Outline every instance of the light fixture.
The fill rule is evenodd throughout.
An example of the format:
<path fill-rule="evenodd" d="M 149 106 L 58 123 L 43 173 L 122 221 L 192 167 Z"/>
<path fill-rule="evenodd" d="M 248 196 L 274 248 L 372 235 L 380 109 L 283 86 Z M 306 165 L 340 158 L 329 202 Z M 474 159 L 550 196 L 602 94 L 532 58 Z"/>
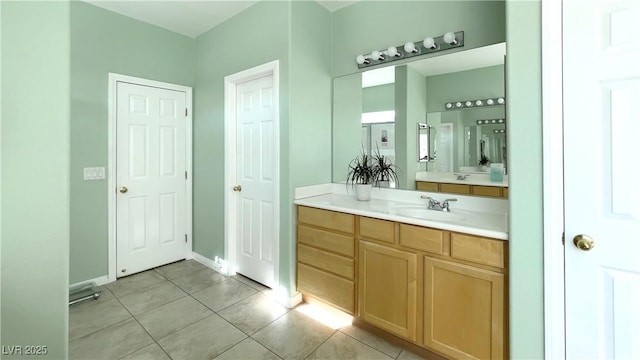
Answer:
<path fill-rule="evenodd" d="M 395 57 L 401 57 L 401 54 L 399 53 L 397 48 L 392 46 L 387 49 L 387 53 L 388 57 L 392 58 Z"/>
<path fill-rule="evenodd" d="M 371 53 L 371 58 L 374 60 L 379 61 L 384 60 L 384 56 L 380 51 L 376 50 Z"/>
<path fill-rule="evenodd" d="M 435 40 L 431 37 L 427 37 L 423 42 L 423 46 L 428 49 L 431 50 L 436 50 L 438 49 L 438 45 L 436 45 Z"/>
<path fill-rule="evenodd" d="M 436 52 L 464 46 L 464 31 L 450 32 L 443 35 L 435 37 L 427 37 L 420 41 L 416 42 L 406 42 L 404 45 L 392 46 L 386 49 L 380 49 L 372 51 L 368 54 L 364 54 L 356 56 L 356 62 L 359 68 L 363 68 L 377 65 L 401 59 L 428 54 Z"/>
<path fill-rule="evenodd" d="M 469 100 L 451 101 L 445 103 L 445 109 L 448 110 L 463 108 L 482 107 L 505 105 L 507 101 L 502 96 L 498 98 L 481 99 L 473 100 Z"/>
<path fill-rule="evenodd" d="M 412 42 L 408 42 L 404 45 L 404 49 L 406 53 L 417 53 L 419 50 L 416 48 L 414 43 Z"/>
<path fill-rule="evenodd" d="M 505 129 L 497 129 L 493 130 L 494 133 L 497 134 L 505 133 Z"/>
<path fill-rule="evenodd" d="M 505 119 L 486 119 L 482 120 L 476 120 L 477 125 L 500 125 L 505 123 Z"/>
<path fill-rule="evenodd" d="M 366 57 L 363 55 L 358 55 L 356 58 L 356 63 L 359 65 L 367 65 L 371 63 L 371 62 L 368 57 Z"/>
<path fill-rule="evenodd" d="M 448 32 L 444 34 L 443 38 L 445 43 L 449 44 L 450 45 L 457 45 L 457 43 L 456 34 L 452 32 Z"/>

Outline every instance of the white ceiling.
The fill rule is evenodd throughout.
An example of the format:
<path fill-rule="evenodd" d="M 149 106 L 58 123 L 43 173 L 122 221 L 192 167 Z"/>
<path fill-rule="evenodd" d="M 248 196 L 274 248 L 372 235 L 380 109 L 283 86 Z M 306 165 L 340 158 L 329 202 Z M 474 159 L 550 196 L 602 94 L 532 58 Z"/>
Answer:
<path fill-rule="evenodd" d="M 86 2 L 99 7 L 148 23 L 194 38 L 243 11 L 258 2 L 258 0 L 83 0 Z M 324 0 L 318 2 L 330 11 L 334 11 L 358 1 Z"/>
<path fill-rule="evenodd" d="M 429 58 L 410 62 L 407 65 L 425 76 L 431 76 L 492 66 L 503 64 L 506 51 L 506 42 L 496 44 Z M 381 68 L 363 72 L 362 77 L 363 88 L 367 87 L 393 83 L 395 82 L 395 66 L 389 66 Z"/>

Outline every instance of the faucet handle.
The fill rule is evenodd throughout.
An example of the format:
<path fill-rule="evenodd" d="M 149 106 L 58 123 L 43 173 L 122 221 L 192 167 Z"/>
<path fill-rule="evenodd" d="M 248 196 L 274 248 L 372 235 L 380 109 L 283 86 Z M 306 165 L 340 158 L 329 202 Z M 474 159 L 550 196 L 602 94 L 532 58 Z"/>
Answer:
<path fill-rule="evenodd" d="M 457 198 L 451 198 L 449 199 L 445 199 L 443 202 L 443 203 L 454 202 L 458 201 Z"/>
<path fill-rule="evenodd" d="M 425 195 L 421 195 L 420 198 L 423 199 L 431 201 L 434 200 L 432 197 Z"/>
<path fill-rule="evenodd" d="M 451 202 L 455 202 L 458 200 L 455 198 L 451 198 L 449 199 L 445 199 L 442 203 L 442 211 L 449 212 L 449 203 Z"/>

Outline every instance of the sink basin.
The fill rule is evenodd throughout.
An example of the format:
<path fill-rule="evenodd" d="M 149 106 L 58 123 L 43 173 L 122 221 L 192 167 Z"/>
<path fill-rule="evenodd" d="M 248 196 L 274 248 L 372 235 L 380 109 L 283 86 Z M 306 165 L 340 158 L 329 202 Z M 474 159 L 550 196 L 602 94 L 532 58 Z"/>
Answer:
<path fill-rule="evenodd" d="M 454 209 L 452 212 L 445 212 L 433 210 L 430 210 L 425 207 L 399 207 L 392 212 L 397 215 L 427 220 L 439 221 L 454 222 L 459 222 L 465 220 L 466 217 L 464 215 L 456 213 Z"/>

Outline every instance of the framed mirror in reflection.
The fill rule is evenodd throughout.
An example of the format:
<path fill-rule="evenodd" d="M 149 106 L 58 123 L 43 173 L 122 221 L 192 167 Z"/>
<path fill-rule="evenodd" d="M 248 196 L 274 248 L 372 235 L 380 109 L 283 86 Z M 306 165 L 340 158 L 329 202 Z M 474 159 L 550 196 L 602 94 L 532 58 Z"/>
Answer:
<path fill-rule="evenodd" d="M 490 163 L 506 163 L 506 136 L 507 124 L 504 105 L 494 106 L 481 106 L 457 109 L 446 109 L 446 103 L 454 101 L 484 99 L 504 97 L 504 59 L 506 48 L 505 43 L 501 43 L 410 62 L 403 65 L 386 67 L 340 77 L 334 79 L 333 124 L 333 182 L 345 182 L 348 162 L 363 150 L 371 154 L 378 149 L 399 168 L 399 181 L 394 185 L 401 189 L 415 189 L 416 174 L 424 172 L 484 172 Z M 421 148 L 420 138 L 421 130 L 418 124 L 423 124 L 430 129 L 430 144 L 428 161 L 420 160 Z"/>

